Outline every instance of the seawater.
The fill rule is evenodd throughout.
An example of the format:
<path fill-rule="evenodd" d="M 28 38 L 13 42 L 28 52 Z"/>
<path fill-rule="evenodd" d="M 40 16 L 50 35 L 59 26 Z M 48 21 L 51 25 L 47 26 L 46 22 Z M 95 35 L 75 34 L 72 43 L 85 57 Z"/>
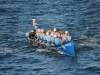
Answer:
<path fill-rule="evenodd" d="M 0 75 L 100 75 L 100 0 L 0 0 Z M 75 45 L 75 50 L 76 54 L 75 57 L 72 57 L 65 55 L 52 52 L 49 52 L 49 50 L 40 48 L 39 49 L 34 47 L 30 44 L 29 43 L 26 35 L 29 33 L 32 28 L 32 19 L 34 18 L 36 19 L 38 24 L 44 29 L 49 29 L 49 27 L 58 28 L 62 29 L 64 32 L 65 30 L 69 31 L 74 41 Z"/>

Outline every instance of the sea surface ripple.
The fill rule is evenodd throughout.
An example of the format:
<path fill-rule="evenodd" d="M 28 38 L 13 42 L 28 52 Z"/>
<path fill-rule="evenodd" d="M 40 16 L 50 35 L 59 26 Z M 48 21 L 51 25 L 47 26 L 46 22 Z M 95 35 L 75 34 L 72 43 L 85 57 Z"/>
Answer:
<path fill-rule="evenodd" d="M 100 0 L 0 0 L 0 75 L 100 75 Z M 34 18 L 36 19 L 38 24 L 40 24 L 43 29 L 49 29 L 49 27 L 53 27 L 59 28 L 63 30 L 68 30 L 70 33 L 75 43 L 75 50 L 76 54 L 75 57 L 71 57 L 66 55 L 50 52 L 49 52 L 45 49 L 41 49 L 41 48 L 36 50 L 31 44 L 29 44 L 26 34 L 32 29 L 32 19 Z"/>

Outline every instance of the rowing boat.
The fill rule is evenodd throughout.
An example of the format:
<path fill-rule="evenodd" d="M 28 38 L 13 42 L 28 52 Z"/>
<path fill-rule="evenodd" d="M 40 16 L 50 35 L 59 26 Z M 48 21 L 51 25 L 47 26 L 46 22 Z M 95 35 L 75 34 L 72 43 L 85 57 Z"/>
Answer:
<path fill-rule="evenodd" d="M 49 46 L 50 49 L 51 47 L 53 48 L 56 49 L 57 52 L 61 52 L 70 56 L 75 56 L 75 50 L 74 50 L 74 41 L 72 40 L 59 45 L 52 45 L 52 46 Z M 35 31 L 33 31 L 29 33 L 29 41 L 33 42 L 33 43 L 37 43 L 37 38 L 33 36 L 35 36 Z M 47 43 L 44 44 L 46 46 L 45 44 Z M 41 44 L 40 44 L 41 45 Z M 48 47 L 48 46 L 47 47 Z"/>

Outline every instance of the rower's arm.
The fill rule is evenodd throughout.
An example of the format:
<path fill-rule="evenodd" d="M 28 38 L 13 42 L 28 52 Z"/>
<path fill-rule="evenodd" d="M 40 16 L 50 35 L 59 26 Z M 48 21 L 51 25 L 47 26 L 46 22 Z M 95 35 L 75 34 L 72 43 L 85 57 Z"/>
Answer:
<path fill-rule="evenodd" d="M 62 39 L 60 43 L 61 44 L 65 41 Z"/>
<path fill-rule="evenodd" d="M 35 22 L 32 22 L 32 26 L 36 27 L 34 26 L 38 25 L 40 25 Z"/>
<path fill-rule="evenodd" d="M 61 44 L 63 44 L 66 40 L 65 36 L 64 38 L 63 36 L 62 39 L 60 43 Z"/>

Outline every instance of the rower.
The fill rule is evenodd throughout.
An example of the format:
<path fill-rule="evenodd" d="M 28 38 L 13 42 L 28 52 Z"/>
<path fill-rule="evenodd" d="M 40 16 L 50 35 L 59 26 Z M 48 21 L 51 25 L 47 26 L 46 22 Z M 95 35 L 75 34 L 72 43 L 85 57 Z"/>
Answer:
<path fill-rule="evenodd" d="M 49 44 L 51 41 L 51 37 L 49 32 L 48 33 L 47 31 L 46 36 L 47 34 L 46 39 Z"/>
<path fill-rule="evenodd" d="M 61 44 L 65 42 L 67 42 L 71 41 L 71 37 L 68 31 L 65 31 L 65 34 L 63 35 L 62 36 Z"/>
<path fill-rule="evenodd" d="M 43 29 L 41 29 L 40 32 L 40 37 L 39 41 L 42 43 L 39 44 L 43 44 L 47 41 L 45 41 L 46 39 L 45 34 Z"/>
<path fill-rule="evenodd" d="M 54 43 L 54 35 L 52 31 L 51 36 L 51 42 Z"/>
<path fill-rule="evenodd" d="M 49 30 L 46 31 L 49 32 L 51 34 L 53 30 L 52 31 L 52 27 L 50 27 Z"/>
<path fill-rule="evenodd" d="M 68 31 L 65 31 L 66 41 L 66 42 L 71 41 L 71 37 Z"/>
<path fill-rule="evenodd" d="M 46 34 L 47 33 L 43 32 L 43 36 L 42 36 L 44 44 L 45 43 L 47 42 L 46 39 Z"/>
<path fill-rule="evenodd" d="M 56 46 L 59 46 L 61 41 L 59 37 L 55 35 L 54 38 L 55 36 L 54 42 Z"/>
<path fill-rule="evenodd" d="M 36 33 L 38 41 L 40 39 L 40 35 L 41 33 L 39 28 Z"/>
<path fill-rule="evenodd" d="M 46 39 L 47 43 L 46 44 L 47 46 L 51 46 L 51 37 L 49 32 L 46 32 Z"/>
<path fill-rule="evenodd" d="M 60 29 L 59 32 L 61 34 L 64 32 Z"/>
<path fill-rule="evenodd" d="M 56 28 L 54 28 L 54 29 L 50 35 L 51 35 L 51 42 L 54 43 L 54 41 L 56 34 Z"/>

